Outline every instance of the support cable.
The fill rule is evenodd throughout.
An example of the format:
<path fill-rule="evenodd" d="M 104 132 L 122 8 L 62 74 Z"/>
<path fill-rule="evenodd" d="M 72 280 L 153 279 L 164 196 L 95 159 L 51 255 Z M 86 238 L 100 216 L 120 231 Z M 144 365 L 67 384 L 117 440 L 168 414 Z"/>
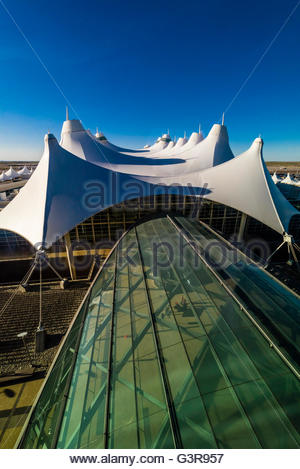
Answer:
<path fill-rule="evenodd" d="M 279 250 L 286 242 L 284 239 L 281 244 L 276 248 L 266 260 L 264 266 L 263 264 L 263 269 L 266 269 L 268 266 L 270 260 L 277 251 L 279 251 Z"/>
<path fill-rule="evenodd" d="M 39 295 L 39 323 L 38 330 L 42 329 L 42 260 L 40 256 L 39 262 L 40 278 Z"/>
<path fill-rule="evenodd" d="M 45 254 L 45 260 L 48 266 L 56 275 L 60 280 L 63 280 L 63 278 L 52 265 L 51 265 L 49 260 L 47 256 Z"/>
<path fill-rule="evenodd" d="M 2 308 L 0 312 L 0 318 L 4 313 L 7 308 L 13 300 L 17 293 L 20 286 L 27 282 L 31 275 L 35 267 L 35 260 L 25 275 L 12 294 L 8 299 Z"/>

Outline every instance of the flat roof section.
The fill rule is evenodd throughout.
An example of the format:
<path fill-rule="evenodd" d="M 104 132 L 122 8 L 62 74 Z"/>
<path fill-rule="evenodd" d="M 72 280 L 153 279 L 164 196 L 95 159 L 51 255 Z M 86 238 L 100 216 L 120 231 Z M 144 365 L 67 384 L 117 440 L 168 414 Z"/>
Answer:
<path fill-rule="evenodd" d="M 299 401 L 300 383 L 288 360 L 284 360 L 234 298 L 188 242 L 182 250 L 182 235 L 169 217 L 163 217 L 143 223 L 131 229 L 119 242 L 103 266 L 73 322 L 36 403 L 19 444 L 20 448 L 300 448 L 300 416 Z"/>

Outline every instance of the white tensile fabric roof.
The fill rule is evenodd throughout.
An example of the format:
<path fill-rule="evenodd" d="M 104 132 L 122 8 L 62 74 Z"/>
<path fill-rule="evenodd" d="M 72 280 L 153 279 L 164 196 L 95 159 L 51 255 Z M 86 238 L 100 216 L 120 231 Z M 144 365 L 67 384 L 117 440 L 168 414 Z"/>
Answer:
<path fill-rule="evenodd" d="M 94 136 L 84 129 L 79 121 L 73 120 L 64 122 L 62 131 L 60 145 L 67 150 L 75 155 L 88 161 L 115 171 L 133 175 L 150 175 L 155 176 L 159 175 L 164 177 L 177 175 L 180 166 L 180 174 L 193 172 L 212 167 L 234 158 L 234 156 L 230 148 L 228 138 L 226 127 L 216 124 L 214 125 L 206 138 L 199 141 L 195 140 L 190 144 L 180 145 L 177 149 L 176 144 L 167 154 L 165 148 L 165 143 L 162 149 L 161 142 L 155 145 L 160 146 L 160 150 L 150 152 L 146 150 L 138 151 L 138 153 L 127 150 L 117 151 L 109 147 L 105 144 L 101 144 Z"/>
<path fill-rule="evenodd" d="M 24 178 L 31 176 L 32 173 L 31 172 L 27 167 L 28 166 L 24 166 L 23 168 L 18 171 L 19 178 L 20 177 L 26 177 Z"/>
<path fill-rule="evenodd" d="M 5 173 L 6 179 L 9 180 L 16 178 L 20 177 L 19 176 L 18 172 L 16 172 L 11 166 Z"/>
<path fill-rule="evenodd" d="M 272 179 L 275 184 L 279 183 L 280 181 L 281 183 L 281 179 L 277 176 L 276 171 L 275 171 L 272 176 Z"/>
<path fill-rule="evenodd" d="M 287 173 L 286 177 L 280 181 L 283 184 L 288 184 L 297 185 L 298 181 L 293 177 L 290 176 L 290 173 Z"/>
<path fill-rule="evenodd" d="M 5 172 L 2 172 L 0 175 L 0 182 L 3 182 L 8 180 L 10 179 L 6 177 Z"/>
<path fill-rule="evenodd" d="M 102 144 L 90 132 L 85 130 L 79 121 L 73 120 L 64 122 L 60 146 L 52 134 L 46 135 L 44 153 L 38 166 L 27 183 L 13 200 L 0 213 L 0 228 L 18 233 L 29 241 L 32 245 L 49 247 L 59 238 L 86 219 L 105 208 L 129 199 L 153 194 L 168 193 L 192 195 L 199 194 L 203 197 L 230 206 L 255 218 L 280 233 L 287 232 L 292 215 L 300 214 L 286 199 L 277 188 L 265 165 L 262 154 L 263 141 L 258 137 L 244 154 L 234 157 L 230 148 L 226 127 L 215 124 L 206 138 L 189 140 L 181 146 L 182 152 L 173 154 L 171 148 L 168 157 L 164 157 L 164 149 L 168 144 L 159 150 L 150 150 L 133 151 L 122 149 L 118 151 L 112 145 Z M 100 184 L 104 191 L 96 204 L 92 194 Z"/>

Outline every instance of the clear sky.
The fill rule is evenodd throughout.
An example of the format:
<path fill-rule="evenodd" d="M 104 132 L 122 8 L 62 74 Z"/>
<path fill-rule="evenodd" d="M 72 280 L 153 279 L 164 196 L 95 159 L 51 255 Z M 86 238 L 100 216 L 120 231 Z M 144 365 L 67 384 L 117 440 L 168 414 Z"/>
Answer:
<path fill-rule="evenodd" d="M 51 0 L 3 0 L 6 6 L 46 66 L 73 107 L 70 111 L 70 118 L 79 117 L 85 126 L 94 132 L 97 126 L 115 143 L 137 147 L 151 142 L 169 128 L 172 136 L 182 136 L 185 130 L 188 134 L 197 129 L 200 121 L 205 136 L 213 123 L 217 122 L 296 4 L 298 0 L 239 1 L 165 0 L 138 1 L 130 0 Z M 264 153 L 266 160 L 300 160 L 300 5 L 224 117 L 234 154 L 244 151 L 260 133 L 265 141 Z M 0 159 L 39 159 L 43 146 L 43 137 L 49 128 L 58 138 L 65 115 L 65 100 L 5 10 L 0 0 Z"/>

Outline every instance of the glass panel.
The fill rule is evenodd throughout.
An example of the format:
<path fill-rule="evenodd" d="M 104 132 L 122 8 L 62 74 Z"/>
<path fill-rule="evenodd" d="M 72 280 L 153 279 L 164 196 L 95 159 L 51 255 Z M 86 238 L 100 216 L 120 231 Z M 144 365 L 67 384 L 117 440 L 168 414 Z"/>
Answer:
<path fill-rule="evenodd" d="M 207 411 L 216 436 L 217 443 L 219 448 L 260 448 L 261 446 L 248 420 L 237 401 L 232 388 L 228 388 L 204 395 L 204 400 Z"/>
<path fill-rule="evenodd" d="M 248 310 L 252 312 L 260 319 L 264 322 L 264 316 L 273 326 L 272 332 L 280 338 L 284 337 L 287 342 L 286 346 L 288 352 L 292 352 L 288 347 L 289 343 L 300 353 L 300 299 L 290 291 L 257 266 L 249 261 L 243 254 L 229 247 L 226 243 L 216 236 L 207 228 L 199 223 L 194 223 L 182 217 L 177 217 L 180 224 L 188 231 L 190 236 L 200 245 L 202 249 L 206 249 L 206 257 L 212 262 L 218 264 L 218 269 L 220 274 L 225 273 L 230 276 L 230 286 L 235 289 L 235 294 L 240 295 L 240 300 L 246 304 Z"/>
<path fill-rule="evenodd" d="M 63 401 L 63 397 L 66 384 L 72 364 L 76 344 L 80 330 L 81 321 L 85 310 L 85 303 L 81 309 L 63 346 L 40 396 L 30 420 L 21 445 L 24 448 L 33 449 L 41 447 L 46 448 L 51 448 L 54 433 L 58 424 L 58 418 Z"/>
<path fill-rule="evenodd" d="M 113 291 L 114 283 L 115 255 L 113 254 L 100 275 L 92 290 L 90 300 L 87 318 L 85 323 L 72 380 L 69 395 L 64 415 L 58 444 L 58 448 L 90 448 L 103 446 L 104 416 L 104 406 L 106 394 L 108 367 L 108 353 L 109 349 Z"/>
<path fill-rule="evenodd" d="M 172 302 L 176 308 L 176 298 L 182 289 L 179 288 L 178 281 L 169 270 L 158 267 L 158 274 L 153 281 L 153 273 L 146 275 L 151 304 L 155 319 L 155 330 L 159 343 L 159 347 L 167 378 L 169 392 L 175 407 L 176 415 L 180 430 L 180 437 L 183 443 L 190 447 L 191 441 L 187 442 L 187 436 L 190 432 L 189 420 L 184 418 L 184 409 L 190 409 L 186 402 L 196 398 L 199 411 L 198 420 L 202 420 L 205 437 L 202 442 L 198 438 L 198 444 L 208 447 L 214 447 L 215 443 L 205 411 L 195 377 L 184 345 L 182 332 L 186 317 L 194 316 L 192 308 L 178 303 L 177 313 L 177 320 L 180 312 L 181 328 L 175 319 Z M 137 228 L 142 252 L 143 262 L 147 269 L 152 259 L 149 255 L 152 251 L 150 240 L 146 238 L 144 225 Z M 155 228 L 155 223 L 147 222 L 147 230 L 158 243 L 162 241 L 158 235 L 159 225 Z M 167 256 L 163 246 L 158 246 L 159 265 L 167 265 Z M 193 323 L 192 328 L 195 332 L 195 336 L 204 334 L 204 330 L 198 321 Z M 193 336 L 187 327 L 185 332 L 190 340 Z M 168 283 L 168 296 L 164 287 L 164 283 Z"/>
<path fill-rule="evenodd" d="M 176 446 L 186 448 L 295 448 L 300 446 L 300 408 L 299 404 L 300 384 L 291 371 L 213 274 L 166 217 L 149 221 L 130 231 L 123 239 L 101 272 L 91 290 L 86 318 L 82 330 L 81 325 L 85 309 L 81 310 L 52 369 L 32 416 L 22 444 L 25 448 L 52 447 L 56 430 L 60 429 L 58 448 L 172 448 Z M 291 329 L 298 320 L 296 315 L 287 310 L 280 318 L 280 308 L 285 304 L 295 307 L 298 300 L 293 297 L 290 303 L 288 295 L 257 268 L 248 270 L 242 265 L 243 256 L 227 248 L 226 265 L 217 270 L 225 282 L 232 282 L 236 294 L 248 294 L 251 313 L 254 300 L 270 323 L 283 330 L 282 334 L 290 340 Z M 191 239 L 201 249 L 211 240 L 216 239 L 214 234 L 197 223 L 179 218 Z M 74 356 L 74 350 L 80 338 L 80 342 L 67 401 L 61 421 L 61 407 Z M 273 297 L 273 303 L 263 299 L 263 290 Z M 211 257 L 217 259 L 217 249 L 211 249 Z M 296 336 L 289 343 L 298 344 Z"/>
<path fill-rule="evenodd" d="M 254 430 L 264 448 L 295 448 L 299 442 L 299 435 L 295 429 L 290 423 L 282 409 L 269 390 L 263 380 L 259 380 L 237 386 L 236 391 L 248 415 Z M 294 415 L 298 413 L 298 423 L 299 421 L 299 405 L 296 404 L 296 401 L 290 401 L 289 404 Z M 297 405 L 298 409 L 295 408 Z"/>
<path fill-rule="evenodd" d="M 151 447 L 162 437 L 161 428 L 164 427 L 164 433 L 169 435 L 170 425 L 152 332 L 152 326 L 142 268 L 140 262 L 137 243 L 133 232 L 128 234 L 118 249 L 118 265 L 116 282 L 117 288 L 115 302 L 115 324 L 114 328 L 112 386 L 110 409 L 110 429 L 109 446 L 126 448 Z M 166 443 L 174 447 L 169 438 L 164 437 Z M 119 278 L 126 275 L 126 280 Z"/>

